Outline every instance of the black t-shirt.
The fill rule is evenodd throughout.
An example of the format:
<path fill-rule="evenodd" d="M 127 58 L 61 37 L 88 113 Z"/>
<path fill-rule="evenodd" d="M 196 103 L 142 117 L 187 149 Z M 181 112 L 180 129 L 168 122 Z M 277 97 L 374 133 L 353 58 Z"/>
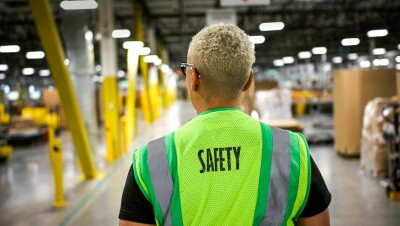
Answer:
<path fill-rule="evenodd" d="M 119 219 L 129 221 L 148 224 L 155 224 L 155 220 L 152 205 L 144 196 L 134 178 L 132 165 L 127 177 L 127 179 L 121 201 L 121 207 L 119 215 Z M 306 205 L 300 216 L 301 217 L 310 217 L 318 214 L 325 210 L 329 206 L 331 199 L 331 195 L 327 188 L 318 168 L 311 157 L 311 170 L 312 174 L 310 191 Z"/>

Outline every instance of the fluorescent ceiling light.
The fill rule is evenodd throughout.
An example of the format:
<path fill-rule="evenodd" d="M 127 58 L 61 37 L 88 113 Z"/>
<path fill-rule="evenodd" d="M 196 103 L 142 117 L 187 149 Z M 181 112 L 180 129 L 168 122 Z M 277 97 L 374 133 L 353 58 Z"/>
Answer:
<path fill-rule="evenodd" d="M 342 57 L 338 56 L 337 57 L 333 57 L 332 60 L 332 62 L 338 64 L 342 63 L 343 60 Z"/>
<path fill-rule="evenodd" d="M 400 70 L 400 64 L 396 64 L 396 70 Z"/>
<path fill-rule="evenodd" d="M 397 48 L 400 50 L 400 44 L 398 44 Z"/>
<path fill-rule="evenodd" d="M 356 53 L 351 53 L 347 55 L 347 58 L 350 60 L 357 60 L 358 58 L 358 54 Z"/>
<path fill-rule="evenodd" d="M 380 65 L 383 66 L 388 66 L 389 64 L 389 59 L 385 58 L 381 59 L 380 60 Z"/>
<path fill-rule="evenodd" d="M 290 64 L 294 63 L 294 58 L 290 56 L 286 56 L 288 57 L 283 57 L 282 59 L 285 64 Z"/>
<path fill-rule="evenodd" d="M 284 61 L 280 59 L 277 59 L 273 61 L 273 65 L 277 67 L 283 66 L 284 65 Z"/>
<path fill-rule="evenodd" d="M 139 55 L 147 55 L 151 53 L 151 49 L 148 47 L 143 47 L 141 50 L 140 48 Z"/>
<path fill-rule="evenodd" d="M 7 76 L 3 73 L 0 73 L 0 80 L 4 80 L 6 77 Z"/>
<path fill-rule="evenodd" d="M 367 32 L 367 36 L 370 37 L 382 37 L 388 35 L 388 30 L 386 29 L 381 29 L 379 30 L 371 30 Z"/>
<path fill-rule="evenodd" d="M 384 48 L 376 48 L 372 50 L 372 54 L 375 55 L 384 55 L 386 53 L 386 49 Z"/>
<path fill-rule="evenodd" d="M 83 0 L 79 1 L 62 1 L 60 4 L 61 8 L 62 8 L 65 10 L 75 10 L 92 9 L 96 9 L 98 5 L 96 1 L 92 0 Z"/>
<path fill-rule="evenodd" d="M 3 53 L 11 53 L 18 52 L 20 51 L 20 47 L 17 45 L 7 45 L 5 46 L 0 46 L 0 52 Z"/>
<path fill-rule="evenodd" d="M 165 73 L 169 72 L 170 69 L 168 65 L 166 64 L 162 64 L 161 67 L 161 71 Z"/>
<path fill-rule="evenodd" d="M 25 75 L 30 75 L 34 74 L 35 70 L 32 68 L 25 68 L 22 70 L 22 74 Z"/>
<path fill-rule="evenodd" d="M 400 56 L 396 56 L 395 61 L 399 63 L 400 63 Z"/>
<path fill-rule="evenodd" d="M 144 42 L 138 41 L 125 41 L 123 44 L 123 48 L 126 49 L 133 49 L 137 50 L 138 49 L 142 49 L 144 44 L 142 43 Z"/>
<path fill-rule="evenodd" d="M 102 70 L 102 66 L 98 64 L 98 65 L 95 66 L 95 68 L 96 72 L 100 72 Z"/>
<path fill-rule="evenodd" d="M 29 59 L 40 59 L 44 58 L 45 54 L 43 51 L 33 51 L 31 52 L 27 52 L 26 54 L 26 58 Z"/>
<path fill-rule="evenodd" d="M 381 59 L 374 59 L 373 61 L 373 65 L 376 66 L 388 66 L 389 64 L 389 59 L 385 58 Z"/>
<path fill-rule="evenodd" d="M 131 34 L 129 30 L 127 29 L 116 29 L 118 30 L 114 30 L 112 33 L 112 37 L 115 38 L 128 38 L 130 35 Z"/>
<path fill-rule="evenodd" d="M 249 36 L 250 42 L 252 42 L 254 44 L 261 44 L 265 42 L 265 37 L 260 35 L 261 36 Z"/>
<path fill-rule="evenodd" d="M 304 59 L 311 58 L 312 55 L 311 52 L 307 51 L 302 51 L 304 52 L 300 52 L 299 51 L 298 56 L 300 59 Z"/>
<path fill-rule="evenodd" d="M 8 65 L 6 64 L 0 64 L 0 71 L 7 71 L 8 69 Z"/>
<path fill-rule="evenodd" d="M 369 68 L 371 64 L 371 62 L 367 60 L 363 61 L 360 62 L 360 67 L 363 68 Z"/>
<path fill-rule="evenodd" d="M 159 58 L 153 63 L 157 66 L 160 66 L 162 64 L 162 60 Z"/>
<path fill-rule="evenodd" d="M 93 32 L 89 30 L 85 32 L 85 38 L 87 41 L 91 41 L 93 38 Z"/>
<path fill-rule="evenodd" d="M 14 101 L 19 99 L 19 92 L 17 91 L 11 91 L 10 93 L 9 91 L 8 98 L 10 101 Z"/>
<path fill-rule="evenodd" d="M 126 71 L 120 70 L 117 72 L 117 76 L 120 77 L 124 77 L 126 73 L 124 72 Z"/>
<path fill-rule="evenodd" d="M 46 69 L 42 69 L 44 70 L 40 70 L 39 73 L 40 76 L 45 77 L 50 75 L 50 70 Z"/>
<path fill-rule="evenodd" d="M 149 55 L 144 57 L 144 61 L 147 63 L 154 63 L 158 61 L 159 57 L 156 55 Z"/>
<path fill-rule="evenodd" d="M 344 46 L 354 46 L 359 44 L 360 43 L 360 39 L 358 38 L 346 38 L 342 40 L 341 43 Z"/>
<path fill-rule="evenodd" d="M 69 65 L 70 61 L 67 57 L 64 61 L 64 63 L 67 67 Z"/>
<path fill-rule="evenodd" d="M 325 54 L 327 53 L 327 48 L 323 47 L 315 47 L 312 49 L 312 53 L 316 55 Z"/>
<path fill-rule="evenodd" d="M 259 25 L 260 32 L 261 31 L 273 31 L 282 30 L 284 27 L 284 23 L 282 22 L 272 22 L 268 23 L 263 23 Z"/>

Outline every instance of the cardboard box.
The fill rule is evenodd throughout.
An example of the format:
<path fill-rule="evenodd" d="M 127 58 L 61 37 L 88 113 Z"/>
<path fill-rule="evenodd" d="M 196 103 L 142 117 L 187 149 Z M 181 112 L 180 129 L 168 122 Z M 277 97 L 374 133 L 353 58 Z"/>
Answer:
<path fill-rule="evenodd" d="M 43 92 L 43 100 L 47 108 L 52 110 L 56 112 L 55 113 L 59 114 L 60 118 L 60 127 L 64 129 L 65 129 L 68 127 L 65 115 L 62 109 L 62 108 L 59 95 L 58 92 L 58 90 L 56 89 L 48 90 L 50 89 L 44 89 Z"/>
<path fill-rule="evenodd" d="M 333 71 L 334 87 L 334 126 L 335 142 L 334 147 L 337 152 L 345 156 L 360 156 L 360 145 L 362 126 L 362 122 L 365 105 L 371 100 L 376 97 L 390 97 L 396 94 L 396 71 L 393 69 L 378 69 L 356 70 L 345 69 L 345 70 Z"/>
<path fill-rule="evenodd" d="M 399 101 L 400 99 L 400 73 L 399 69 L 396 73 L 396 78 L 397 90 L 397 94 Z"/>

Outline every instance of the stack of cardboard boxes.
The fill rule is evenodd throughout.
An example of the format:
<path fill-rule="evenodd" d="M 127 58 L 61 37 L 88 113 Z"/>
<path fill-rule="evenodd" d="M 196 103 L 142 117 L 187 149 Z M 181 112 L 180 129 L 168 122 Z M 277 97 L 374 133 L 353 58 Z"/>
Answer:
<path fill-rule="evenodd" d="M 364 108 L 369 101 L 376 97 L 384 97 L 388 98 L 396 95 L 396 71 L 393 69 L 378 69 L 356 70 L 347 69 L 335 71 L 333 75 L 334 83 L 334 127 L 335 141 L 334 148 L 339 154 L 350 157 L 358 157 L 360 154 L 360 145 Z"/>

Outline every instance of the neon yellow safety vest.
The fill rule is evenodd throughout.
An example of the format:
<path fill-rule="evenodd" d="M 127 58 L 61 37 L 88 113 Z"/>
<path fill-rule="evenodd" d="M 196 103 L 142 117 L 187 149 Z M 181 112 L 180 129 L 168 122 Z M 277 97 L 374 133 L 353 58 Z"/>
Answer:
<path fill-rule="evenodd" d="M 135 179 L 144 195 L 152 205 L 157 225 L 293 225 L 302 211 L 308 198 L 311 174 L 309 153 L 307 143 L 301 134 L 274 128 L 253 119 L 241 111 L 231 108 L 219 108 L 202 113 L 175 131 L 136 150 L 133 155 L 133 166 Z"/>

